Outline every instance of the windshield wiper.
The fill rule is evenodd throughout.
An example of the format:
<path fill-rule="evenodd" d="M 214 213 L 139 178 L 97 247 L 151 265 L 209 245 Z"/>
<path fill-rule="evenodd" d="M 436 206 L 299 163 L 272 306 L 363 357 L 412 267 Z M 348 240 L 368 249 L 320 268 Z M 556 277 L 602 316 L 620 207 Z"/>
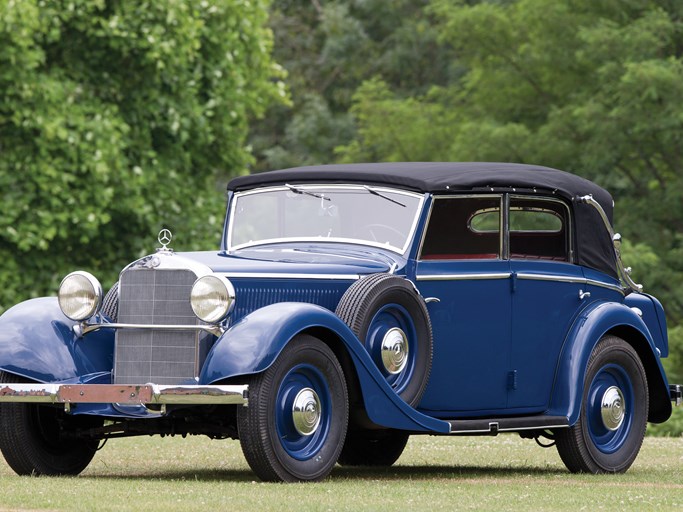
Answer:
<path fill-rule="evenodd" d="M 368 186 L 363 186 L 366 190 L 372 194 L 382 198 L 386 200 L 396 204 L 402 207 L 406 207 L 406 205 L 382 194 Z"/>
<path fill-rule="evenodd" d="M 286 187 L 291 191 L 297 194 L 299 194 L 311 196 L 320 199 L 324 200 L 331 201 L 331 198 L 327 197 L 323 196 L 325 195 L 315 193 L 298 188 L 288 184 L 285 184 L 285 188 Z"/>

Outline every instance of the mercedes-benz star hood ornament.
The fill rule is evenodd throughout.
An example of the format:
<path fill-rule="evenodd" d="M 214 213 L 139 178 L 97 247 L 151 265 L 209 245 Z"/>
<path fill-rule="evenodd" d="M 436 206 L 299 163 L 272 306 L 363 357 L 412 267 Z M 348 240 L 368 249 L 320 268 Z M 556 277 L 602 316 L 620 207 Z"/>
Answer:
<path fill-rule="evenodd" d="M 168 246 L 171 242 L 173 238 L 171 231 L 167 229 L 162 229 L 159 233 L 158 238 L 158 242 L 163 246 L 157 250 L 162 251 L 172 251 L 172 249 L 169 249 Z"/>

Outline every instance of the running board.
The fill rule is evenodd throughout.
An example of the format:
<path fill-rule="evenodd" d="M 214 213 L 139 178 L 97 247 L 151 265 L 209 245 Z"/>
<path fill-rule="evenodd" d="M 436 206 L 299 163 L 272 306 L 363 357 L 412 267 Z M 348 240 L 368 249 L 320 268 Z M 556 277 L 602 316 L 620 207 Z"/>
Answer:
<path fill-rule="evenodd" d="M 515 432 L 529 430 L 543 430 L 569 427 L 569 423 L 567 417 L 561 416 L 553 416 L 540 415 L 535 416 L 500 418 L 462 419 L 446 420 L 450 426 L 450 434 L 475 435 L 490 435 L 494 436 L 501 432 Z"/>

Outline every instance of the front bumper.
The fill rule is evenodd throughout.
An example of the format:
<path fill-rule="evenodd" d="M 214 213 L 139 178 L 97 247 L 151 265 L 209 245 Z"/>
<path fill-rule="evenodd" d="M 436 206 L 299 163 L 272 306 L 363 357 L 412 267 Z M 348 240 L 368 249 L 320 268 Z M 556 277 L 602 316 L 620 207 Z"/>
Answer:
<path fill-rule="evenodd" d="M 248 385 L 162 385 L 150 384 L 140 385 L 84 384 L 2 383 L 0 387 L 0 402 L 25 403 L 65 404 L 66 405 L 82 403 L 106 403 L 126 405 L 198 405 L 223 404 L 248 405 Z"/>

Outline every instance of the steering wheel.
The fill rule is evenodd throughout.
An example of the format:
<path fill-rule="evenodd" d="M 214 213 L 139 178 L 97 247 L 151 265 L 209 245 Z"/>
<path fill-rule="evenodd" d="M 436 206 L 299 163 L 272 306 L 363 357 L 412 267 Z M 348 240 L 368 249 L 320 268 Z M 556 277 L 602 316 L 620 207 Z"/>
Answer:
<path fill-rule="evenodd" d="M 397 236 L 399 240 L 405 240 L 405 234 L 400 231 L 392 226 L 380 223 L 373 223 L 365 225 L 362 229 L 367 230 L 372 237 L 375 242 L 382 243 L 378 237 L 376 233 L 376 229 L 382 229 L 387 231 Z"/>

